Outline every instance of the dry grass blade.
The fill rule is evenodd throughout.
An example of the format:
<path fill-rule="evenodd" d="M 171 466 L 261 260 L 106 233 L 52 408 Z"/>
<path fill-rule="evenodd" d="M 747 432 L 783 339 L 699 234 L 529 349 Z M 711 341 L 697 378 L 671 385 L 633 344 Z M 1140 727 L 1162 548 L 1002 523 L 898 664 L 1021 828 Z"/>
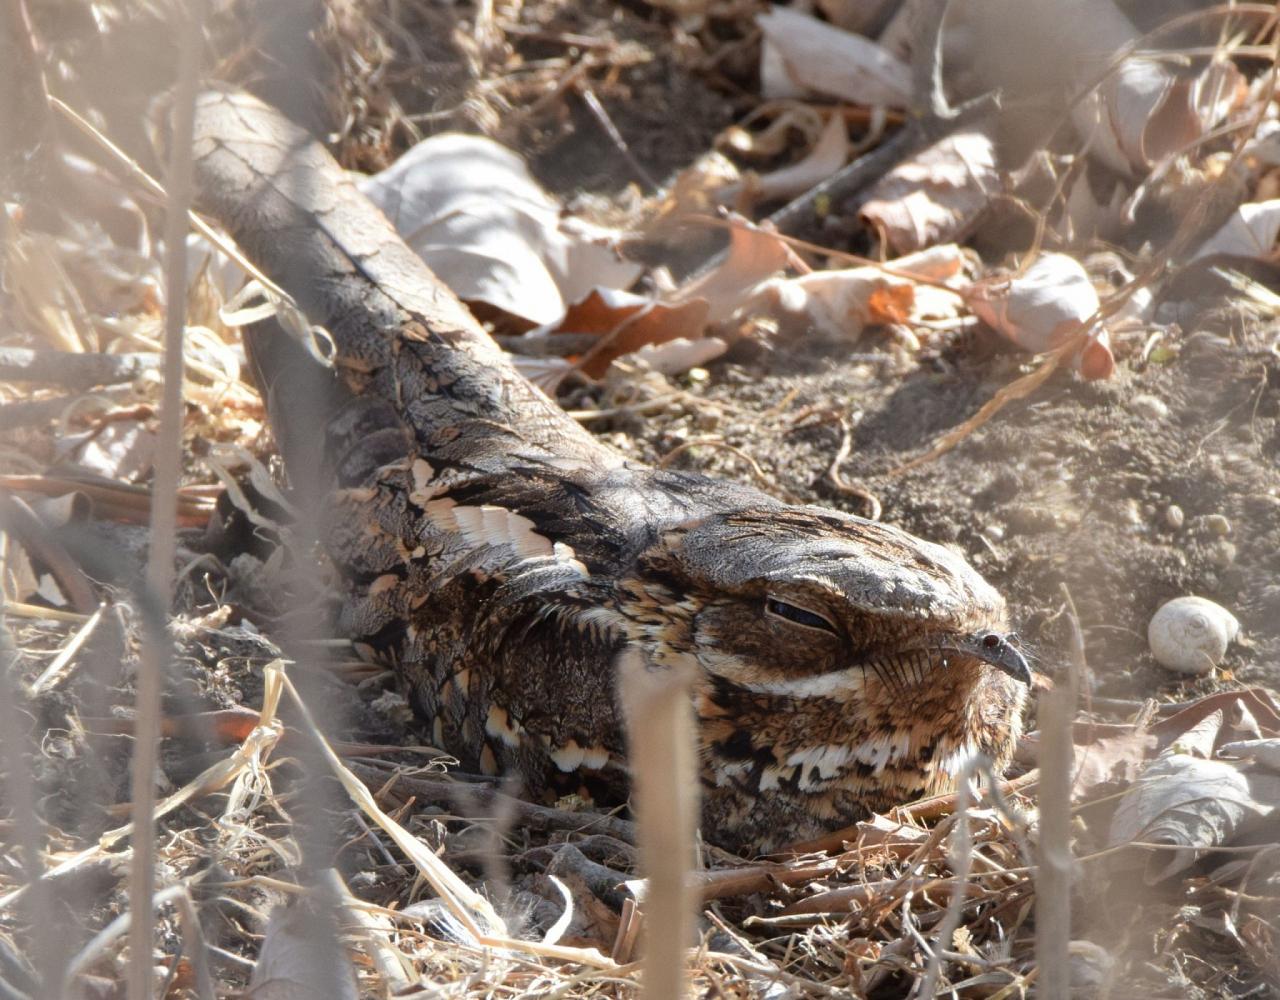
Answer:
<path fill-rule="evenodd" d="M 1084 334 L 1071 339 L 1067 344 L 1045 357 L 1037 368 L 1002 388 L 973 415 L 956 428 L 942 436 L 930 450 L 888 472 L 892 476 L 900 475 L 933 461 L 950 451 L 1001 411 L 1008 404 L 1027 397 L 1047 381 L 1066 359 L 1080 347 Z"/>
<path fill-rule="evenodd" d="M 1043 737 L 1040 760 L 1038 869 L 1036 879 L 1036 947 L 1040 994 L 1051 1000 L 1064 1000 L 1070 993 L 1069 946 L 1071 939 L 1071 885 L 1073 860 L 1071 850 L 1071 793 L 1074 763 L 1072 724 L 1075 707 L 1077 679 L 1083 675 L 1084 661 L 1083 639 L 1078 618 L 1067 594 L 1072 635 L 1073 662 L 1069 664 L 1067 681 L 1042 694 L 1038 715 Z"/>
<path fill-rule="evenodd" d="M 415 865 L 469 933 L 478 940 L 492 933 L 505 936 L 505 925 L 488 901 L 471 889 L 428 848 L 381 809 L 366 786 L 341 761 L 319 729 L 307 706 L 290 680 L 285 676 L 284 681 L 322 755 L 355 805 L 381 828 Z"/>
<path fill-rule="evenodd" d="M 258 724 L 237 749 L 227 758 L 214 764 L 157 805 L 151 818 L 152 823 L 192 800 L 220 789 L 239 780 L 246 771 L 256 770 L 279 739 L 282 731 L 276 716 L 282 686 L 283 670 L 278 660 L 264 669 L 264 685 L 263 702 Z M 66 859 L 45 873 L 45 879 L 63 875 L 101 857 L 115 845 L 134 833 L 134 824 L 130 823 L 102 834 L 97 844 Z M 28 887 L 23 886 L 0 897 L 0 912 L 6 911 L 24 896 Z M 238 797 L 233 791 L 232 801 Z"/>
<path fill-rule="evenodd" d="M 315 341 L 329 341 L 328 333 L 311 325 L 290 294 L 261 272 L 224 233 L 215 228 L 193 211 L 187 210 L 188 223 L 230 260 L 243 269 L 253 280 L 237 296 L 234 304 L 240 304 L 259 294 L 267 299 L 268 305 L 247 312 L 241 309 L 239 315 L 234 311 L 225 314 L 222 320 L 229 325 L 249 322 L 275 315 L 285 330 L 296 336 L 313 357 L 327 364 L 324 351 L 319 349 Z M 104 151 L 153 197 L 167 201 L 168 195 L 164 187 L 144 170 L 140 165 L 76 111 L 58 98 L 50 96 L 48 104 Z"/>
<path fill-rule="evenodd" d="M 175 135 L 169 167 L 170 186 L 165 228 L 165 289 L 166 293 L 163 386 L 153 485 L 145 602 L 152 604 L 136 685 L 135 753 L 132 767 L 134 850 L 129 876 L 130 906 L 128 1000 L 149 1000 L 153 994 L 155 917 L 152 902 L 155 883 L 155 774 L 160 734 L 160 706 L 163 677 L 172 656 L 164 623 L 172 597 L 177 521 L 177 496 L 182 464 L 183 396 L 187 245 L 186 237 L 193 194 L 194 113 L 206 6 L 202 1 L 179 13 L 178 82 L 176 96 Z"/>
<path fill-rule="evenodd" d="M 693 868 L 698 786 L 692 716 L 687 679 L 678 671 L 654 666 L 637 650 L 626 650 L 619 659 L 621 700 L 625 708 L 641 854 L 648 883 L 641 904 L 645 928 L 644 995 L 655 1000 L 684 997 L 688 988 L 684 954 L 692 942 L 694 908 L 690 874 Z"/>
<path fill-rule="evenodd" d="M 29 694 L 34 696 L 53 688 L 63 680 L 65 670 L 92 634 L 100 621 L 106 605 L 100 605 L 88 618 L 45 669 L 30 685 Z"/>

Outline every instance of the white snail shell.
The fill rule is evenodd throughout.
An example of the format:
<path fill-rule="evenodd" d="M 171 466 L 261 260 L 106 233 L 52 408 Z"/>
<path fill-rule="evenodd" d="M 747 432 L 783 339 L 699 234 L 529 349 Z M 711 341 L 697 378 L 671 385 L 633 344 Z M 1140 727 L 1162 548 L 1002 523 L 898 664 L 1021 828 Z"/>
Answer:
<path fill-rule="evenodd" d="M 1216 603 L 1200 597 L 1190 596 L 1173 599 L 1166 603 L 1155 614 L 1148 625 L 1148 640 L 1152 654 L 1160 664 L 1171 670 L 1193 674 L 1208 674 L 1224 657 L 1228 645 L 1238 637 L 1240 629 L 1239 621 L 1228 611 Z"/>

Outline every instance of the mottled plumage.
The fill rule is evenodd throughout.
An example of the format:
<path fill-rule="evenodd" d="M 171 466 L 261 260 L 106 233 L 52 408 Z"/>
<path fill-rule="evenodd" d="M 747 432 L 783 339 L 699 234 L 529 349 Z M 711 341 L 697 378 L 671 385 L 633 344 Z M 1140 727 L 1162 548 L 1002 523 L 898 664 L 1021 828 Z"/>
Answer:
<path fill-rule="evenodd" d="M 320 373 L 282 338 L 259 331 L 250 345 L 293 478 L 306 477 L 328 492 L 325 543 L 346 584 L 340 625 L 361 650 L 394 665 L 416 710 L 431 724 L 436 742 L 473 771 L 516 774 L 533 797 L 579 788 L 626 794 L 626 744 L 614 668 L 624 649 L 639 650 L 650 667 L 692 673 L 702 769 L 704 836 L 727 847 L 766 849 L 851 822 L 874 811 L 948 786 L 974 752 L 1007 764 L 1020 722 L 1028 668 L 1008 639 L 1005 603 L 959 555 L 888 526 L 822 508 L 786 505 L 746 485 L 633 464 L 599 443 L 517 374 L 471 318 L 345 179 L 322 149 L 250 97 L 210 93 L 202 98 L 196 123 L 199 198 L 272 278 L 284 284 L 337 342 L 336 374 Z M 306 430 L 321 427 L 323 441 L 310 442 Z"/>

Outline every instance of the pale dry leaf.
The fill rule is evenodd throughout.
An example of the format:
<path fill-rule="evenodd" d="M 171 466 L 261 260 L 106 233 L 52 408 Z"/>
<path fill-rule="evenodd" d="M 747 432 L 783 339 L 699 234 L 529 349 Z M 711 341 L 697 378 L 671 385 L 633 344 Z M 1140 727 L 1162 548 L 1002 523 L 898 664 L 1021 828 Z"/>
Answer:
<path fill-rule="evenodd" d="M 1076 104 L 1072 111 L 1073 121 L 1081 138 L 1090 144 L 1090 153 L 1115 171 L 1132 176 L 1141 176 L 1153 165 L 1198 141 L 1229 114 L 1244 98 L 1244 78 L 1231 62 L 1212 62 L 1192 80 L 1171 71 L 1163 61 L 1135 56 L 1123 62 L 1093 94 Z"/>
<path fill-rule="evenodd" d="M 1064 254 L 1041 254 L 1022 274 L 995 274 L 979 279 L 969 287 L 966 297 L 972 312 L 992 328 L 1018 346 L 1033 353 L 1043 353 L 1060 347 L 1083 331 L 1099 310 L 1100 300 L 1088 274 L 1078 261 Z M 1091 331 L 1076 362 L 1086 378 L 1105 378 L 1115 369 L 1106 328 L 1096 324 Z"/>
<path fill-rule="evenodd" d="M 1221 757 L 1252 760 L 1261 767 L 1273 771 L 1280 772 L 1280 738 L 1266 738 L 1268 739 L 1245 740 L 1226 743 L 1219 748 L 1218 752 Z"/>
<path fill-rule="evenodd" d="M 762 92 L 766 98 L 797 97 L 809 91 L 865 106 L 881 106 L 900 109 L 909 107 L 911 98 L 911 74 L 908 66 L 873 42 L 861 36 L 845 31 L 791 8 L 772 6 L 768 12 L 758 15 L 757 23 L 764 33 L 764 50 L 762 56 Z"/>
<path fill-rule="evenodd" d="M 1146 762 L 1157 746 L 1157 738 L 1148 732 L 1136 730 L 1127 733 L 1104 737 L 1084 746 L 1075 745 L 1071 789 L 1073 802 L 1086 801 L 1103 788 L 1129 785 L 1136 780 Z"/>
<path fill-rule="evenodd" d="M 597 286 L 626 287 L 639 275 L 640 267 L 620 259 L 614 245 L 619 234 L 562 217 L 562 206 L 538 185 L 519 156 L 495 142 L 475 135 L 441 134 L 420 142 L 384 171 L 359 183 L 362 191 L 382 209 L 408 244 L 460 298 L 487 303 L 534 324 L 553 323 L 565 313 L 565 305 Z"/>
<path fill-rule="evenodd" d="M 1193 255 L 1193 260 L 1213 255 L 1225 255 L 1267 260 L 1273 256 L 1276 249 L 1277 237 L 1280 233 L 1280 198 L 1261 202 L 1252 202 L 1241 204 L 1221 227 Z"/>
<path fill-rule="evenodd" d="M 765 283 L 753 298 L 766 303 L 780 313 L 803 319 L 813 328 L 828 336 L 855 337 L 869 324 L 908 324 L 925 318 L 940 319 L 958 314 L 959 296 L 927 285 L 918 285 L 913 277 L 939 282 L 959 275 L 964 259 L 957 246 L 937 247 L 888 262 L 884 267 L 865 266 L 816 272 L 795 277 L 774 279 Z"/>
<path fill-rule="evenodd" d="M 1162 752 L 1185 754 L 1209 760 L 1213 755 L 1213 749 L 1223 728 L 1226 718 L 1225 710 L 1220 709 L 1209 713 L 1185 731 L 1179 734 Z"/>
<path fill-rule="evenodd" d="M 151 469 L 155 453 L 156 436 L 143 420 L 112 420 L 101 427 L 61 438 L 58 443 L 58 451 L 85 469 L 111 479 L 133 482 L 141 481 Z"/>
<path fill-rule="evenodd" d="M 886 263 L 886 267 L 891 268 L 893 272 L 929 281 L 944 282 L 960 276 L 965 265 L 965 255 L 957 244 L 939 244 L 904 255 Z"/>
<path fill-rule="evenodd" d="M 708 322 L 714 324 L 726 320 L 748 301 L 753 290 L 771 276 L 789 266 L 793 260 L 793 254 L 776 233 L 743 221 L 730 229 L 730 244 L 725 257 L 718 266 L 682 286 L 668 297 L 674 303 L 700 298 L 708 303 Z"/>
<path fill-rule="evenodd" d="M 1134 842 L 1166 845 L 1170 849 L 1158 850 L 1149 859 L 1146 876 L 1149 882 L 1158 882 L 1191 866 L 1209 849 L 1230 844 L 1251 824 L 1273 812 L 1277 798 L 1259 800 L 1249 778 L 1237 762 L 1203 758 L 1193 753 L 1182 753 L 1174 746 L 1152 761 L 1120 800 L 1110 826 L 1109 846 L 1117 846 Z"/>
<path fill-rule="evenodd" d="M 355 1000 L 359 995 L 353 964 L 339 938 L 339 922 L 333 908 L 320 906 L 318 901 L 305 900 L 292 907 L 278 906 L 273 909 L 247 991 L 252 1000 L 305 1000 L 322 997 L 332 1000 Z"/>
<path fill-rule="evenodd" d="M 838 113 L 832 113 L 817 142 L 805 157 L 797 162 L 756 177 L 754 183 L 747 186 L 762 199 L 788 199 L 807 191 L 839 170 L 847 161 L 849 153 L 848 133 L 843 117 Z"/>
<path fill-rule="evenodd" d="M 712 336 L 693 339 L 679 338 L 660 344 L 647 345 L 617 360 L 624 361 L 636 360 L 649 369 L 665 375 L 677 375 L 706 364 L 724 354 L 729 346 L 722 338 Z"/>
<path fill-rule="evenodd" d="M 1225 728 L 1218 734 L 1230 741 L 1268 737 L 1280 735 L 1280 704 L 1273 693 L 1263 688 L 1250 688 L 1241 690 L 1223 691 L 1197 699 L 1152 726 L 1151 731 L 1162 738 L 1162 747 L 1166 747 L 1213 713 L 1221 711 L 1226 721 Z"/>
<path fill-rule="evenodd" d="M 812 328 L 827 336 L 855 338 L 869 325 L 906 322 L 911 316 L 915 300 L 915 283 L 907 279 L 889 275 L 874 266 L 848 269 L 823 271 L 793 278 L 775 279 L 765 283 L 755 297 L 756 301 L 764 302 L 778 313 L 806 321 Z"/>
<path fill-rule="evenodd" d="M 700 298 L 690 298 L 681 302 L 665 303 L 641 296 L 606 288 L 595 288 L 582 300 L 574 303 L 559 322 L 530 331 L 535 334 L 599 334 L 599 342 L 584 355 L 580 368 L 591 377 L 601 377 L 614 359 L 649 345 L 680 339 L 698 339 L 707 327 L 709 303 Z"/>
<path fill-rule="evenodd" d="M 994 147 L 990 138 L 981 132 L 967 131 L 946 137 L 895 168 L 873 186 L 859 214 L 864 223 L 883 234 L 889 246 L 897 253 L 907 253 L 959 238 L 988 206 L 993 195 L 1000 190 Z"/>

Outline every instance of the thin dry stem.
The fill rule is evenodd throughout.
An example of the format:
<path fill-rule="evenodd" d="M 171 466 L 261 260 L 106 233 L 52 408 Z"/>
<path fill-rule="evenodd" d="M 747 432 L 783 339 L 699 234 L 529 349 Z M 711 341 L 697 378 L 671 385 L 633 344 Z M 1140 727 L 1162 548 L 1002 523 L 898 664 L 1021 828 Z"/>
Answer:
<path fill-rule="evenodd" d="M 1071 936 L 1070 896 L 1073 861 L 1071 849 L 1071 793 L 1074 763 L 1072 724 L 1076 699 L 1076 681 L 1084 672 L 1083 640 L 1078 618 L 1072 605 L 1068 613 L 1071 625 L 1073 661 L 1063 682 L 1042 695 L 1038 715 L 1043 736 L 1040 760 L 1038 869 L 1036 879 L 1036 947 L 1041 995 L 1048 1000 L 1066 1000 L 1070 990 L 1069 947 Z"/>
<path fill-rule="evenodd" d="M 153 990 L 152 954 L 155 928 L 153 902 L 156 850 L 153 812 L 156 804 L 155 776 L 160 728 L 160 696 L 164 671 L 171 657 L 164 623 L 173 586 L 176 545 L 177 498 L 182 458 L 183 401 L 182 394 L 186 291 L 186 236 L 192 196 L 192 166 L 195 98 L 198 82 L 205 3 L 197 0 L 181 18 L 174 140 L 169 168 L 169 195 L 165 231 L 166 250 L 165 275 L 166 294 L 164 379 L 152 498 L 150 546 L 145 587 L 159 621 L 150 621 L 137 680 L 135 747 L 132 771 L 134 850 L 129 879 L 130 902 L 133 919 L 129 927 L 128 997 L 132 1000 L 150 1000 Z"/>

